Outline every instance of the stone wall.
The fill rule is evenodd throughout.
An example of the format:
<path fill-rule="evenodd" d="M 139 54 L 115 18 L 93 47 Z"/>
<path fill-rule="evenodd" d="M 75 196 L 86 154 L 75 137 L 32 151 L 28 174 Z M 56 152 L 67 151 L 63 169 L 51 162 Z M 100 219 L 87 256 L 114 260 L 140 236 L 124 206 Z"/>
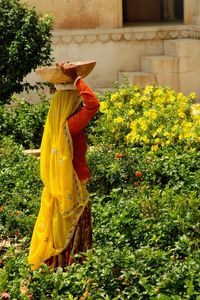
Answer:
<path fill-rule="evenodd" d="M 58 0 L 28 0 L 28 3 L 33 6 L 39 11 L 43 13 L 48 13 L 54 16 L 54 29 L 63 28 L 67 29 L 74 28 L 72 29 L 95 28 L 117 28 L 122 26 L 122 7 L 121 0 Z"/>
<path fill-rule="evenodd" d="M 198 0 L 190 0 L 191 4 L 192 14 L 192 23 L 196 25 L 200 25 L 200 1 Z"/>
<path fill-rule="evenodd" d="M 176 25 L 176 26 L 154 27 L 140 27 L 136 28 L 132 27 L 127 28 L 115 29 L 59 30 L 55 30 L 52 42 L 53 46 L 53 56 L 56 62 L 69 61 L 96 60 L 97 63 L 93 71 L 85 80 L 96 90 L 113 87 L 115 81 L 118 81 L 120 72 L 139 71 L 141 70 L 141 57 L 144 56 L 163 54 L 164 44 L 164 40 L 188 38 L 193 37 L 193 33 L 188 25 Z M 33 83 L 41 79 L 33 73 L 28 78 Z M 194 31 L 195 38 L 200 38 L 200 31 Z"/>
<path fill-rule="evenodd" d="M 54 0 L 26 0 L 30 5 L 35 6 L 37 10 L 43 13 L 48 13 L 54 16 L 54 29 L 75 29 L 98 28 L 121 28 L 123 25 L 123 7 L 122 0 Z M 189 24 L 200 25 L 200 0 L 184 0 L 184 23 Z M 151 15 L 151 8 L 159 10 L 159 0 L 151 0 L 156 2 L 152 5 L 152 3 L 149 9 L 144 9 L 144 13 L 149 12 Z M 128 14 L 131 10 L 131 0 L 127 0 L 130 8 L 128 6 Z M 137 0 L 134 5 L 141 2 L 140 0 Z M 148 3 L 150 0 L 144 0 Z M 156 19 L 159 20 L 159 14 Z"/>
<path fill-rule="evenodd" d="M 119 73 L 141 71 L 141 61 L 144 56 L 163 55 L 164 51 L 164 41 L 174 39 L 186 39 L 191 38 L 199 40 L 200 36 L 200 4 L 200 0 L 184 0 L 184 16 L 186 25 L 164 24 L 140 26 L 134 26 L 117 28 L 121 21 L 122 13 L 121 0 L 81 0 L 52 0 L 47 2 L 46 0 L 29 0 L 30 4 L 37 4 L 39 10 L 44 12 L 53 11 L 57 14 L 57 26 L 62 23 L 65 15 L 69 16 L 66 20 L 68 28 L 64 29 L 54 29 L 52 43 L 53 47 L 53 56 L 56 62 L 61 61 L 96 60 L 97 64 L 92 73 L 85 79 L 96 91 L 113 87 L 114 83 L 119 79 Z M 180 74 L 185 77 L 184 84 L 179 84 L 179 77 L 177 77 L 177 87 L 173 81 L 173 87 L 179 89 L 184 92 L 195 91 L 200 96 L 200 73 L 195 73 L 192 78 L 192 85 L 188 74 Z M 26 79 L 33 84 L 41 79 L 35 73 L 31 73 Z M 72 13 L 76 15 L 77 23 L 74 23 L 74 15 L 69 15 L 72 10 L 72 5 L 79 7 Z M 92 21 L 89 25 L 88 20 L 95 15 L 96 26 Z M 70 29 L 70 26 L 80 27 L 82 29 Z M 65 6 L 61 16 L 59 10 Z M 86 28 L 91 25 L 96 28 Z M 84 8 L 80 12 L 80 7 Z M 86 9 L 87 13 L 88 18 L 86 18 Z M 189 74 L 192 75 L 192 69 Z"/>

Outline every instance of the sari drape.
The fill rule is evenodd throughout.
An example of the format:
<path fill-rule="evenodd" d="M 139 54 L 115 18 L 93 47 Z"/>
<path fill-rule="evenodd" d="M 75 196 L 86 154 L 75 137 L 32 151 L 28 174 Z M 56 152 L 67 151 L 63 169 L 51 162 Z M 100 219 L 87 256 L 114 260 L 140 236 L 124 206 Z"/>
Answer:
<path fill-rule="evenodd" d="M 33 232 L 28 259 L 28 262 L 33 270 L 39 267 L 42 262 L 53 256 L 57 255 L 63 251 L 69 244 L 79 219 L 89 199 L 87 192 L 82 193 L 82 187 L 77 175 L 73 167 L 73 147 L 72 140 L 66 120 L 76 111 L 82 101 L 79 95 L 78 91 L 56 91 L 52 98 L 52 100 L 47 117 L 41 145 L 40 172 L 41 179 L 44 185 L 41 200 L 41 204 L 40 209 Z"/>

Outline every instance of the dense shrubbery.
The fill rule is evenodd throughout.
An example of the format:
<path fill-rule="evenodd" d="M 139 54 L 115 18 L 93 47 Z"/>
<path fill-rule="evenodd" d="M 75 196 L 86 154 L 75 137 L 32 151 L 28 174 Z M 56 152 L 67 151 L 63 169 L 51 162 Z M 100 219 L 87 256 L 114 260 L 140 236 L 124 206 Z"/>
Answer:
<path fill-rule="evenodd" d="M 39 148 L 40 146 L 42 135 L 43 133 L 44 121 L 46 117 L 49 106 L 49 100 L 45 97 L 42 98 L 41 101 L 36 104 L 31 104 L 23 99 L 19 99 L 15 97 L 12 97 L 12 105 L 4 107 L 0 105 L 0 136 L 10 136 L 16 143 L 20 144 L 25 148 Z"/>
<path fill-rule="evenodd" d="M 101 134 L 101 140 L 107 144 L 122 145 L 120 144 L 133 145 L 139 147 L 143 147 L 152 151 L 158 151 L 167 146 L 176 144 L 186 148 L 193 148 L 198 145 L 200 140 L 199 136 L 200 132 L 200 115 L 192 115 L 192 101 L 196 98 L 193 92 L 187 97 L 180 93 L 176 93 L 172 90 L 168 88 L 163 88 L 156 86 L 147 86 L 143 90 L 136 85 L 134 88 L 128 87 L 121 88 L 114 93 L 108 93 L 101 103 L 101 109 L 103 116 L 99 120 L 98 128 Z"/>
<path fill-rule="evenodd" d="M 35 9 L 18 0 L 0 0 L 0 54 L 1 52 L 0 61 L 0 69 L 1 73 L 0 82 L 0 105 L 7 103 L 10 103 L 10 97 L 16 92 L 18 93 L 29 86 L 28 84 L 23 82 L 24 77 L 40 65 L 45 65 L 50 64 L 52 60 L 50 56 L 52 50 L 51 45 L 51 37 L 52 19 L 48 15 L 42 16 L 38 15 Z"/>
<path fill-rule="evenodd" d="M 31 234 L 30 228 L 32 228 L 36 212 L 39 206 L 40 192 L 41 183 L 39 177 L 39 168 L 38 161 L 34 157 L 23 154 L 23 148 L 16 144 L 11 139 L 1 139 L 0 158 L 0 184 L 1 188 L 0 209 L 1 212 L 0 217 L 0 240 L 4 240 L 7 238 L 13 238 L 15 237 L 20 238 Z"/>
<path fill-rule="evenodd" d="M 162 153 L 148 152 L 141 148 L 132 148 L 124 146 L 109 149 L 105 146 L 92 149 L 88 155 L 88 161 L 91 166 L 92 172 L 92 177 L 89 184 L 92 192 L 96 191 L 97 189 L 104 193 L 109 193 L 113 188 L 131 186 L 135 186 L 135 188 L 148 189 L 156 186 L 161 189 L 168 187 L 177 192 L 184 194 L 186 194 L 191 191 L 196 191 L 199 195 L 200 171 L 200 165 L 199 161 L 200 157 L 200 152 L 191 150 L 183 151 L 179 148 L 165 148 Z M 137 171 L 142 172 L 142 177 L 137 177 Z"/>
<path fill-rule="evenodd" d="M 143 90 L 138 88 L 124 87 L 113 93 L 108 92 L 102 99 L 101 111 L 92 123 L 93 127 L 88 129 L 89 139 L 92 143 L 88 156 L 88 162 L 92 171 L 92 177 L 88 186 L 91 194 L 94 232 L 94 247 L 87 255 L 87 259 L 83 264 L 75 263 L 64 272 L 59 268 L 55 273 L 44 265 L 38 270 L 32 273 L 27 265 L 26 258 L 28 250 L 27 246 L 38 209 L 41 187 L 38 171 L 38 160 L 29 156 L 25 156 L 21 148 L 9 140 L 1 141 L 1 172 L 0 183 L 2 187 L 1 208 L 2 239 L 10 240 L 11 245 L 8 249 L 1 247 L 0 291 L 9 293 L 12 299 L 106 299 L 110 300 L 141 299 L 161 299 L 165 300 L 200 299 L 200 221 L 200 204 L 199 121 L 199 116 L 193 117 L 191 110 L 193 94 L 188 98 L 182 95 L 178 95 L 168 89 L 163 89 L 156 87 L 147 87 Z M 148 114 L 154 104 L 152 100 L 147 108 L 147 98 L 143 107 L 144 94 L 147 90 L 154 94 L 159 93 L 159 101 L 166 110 L 163 116 L 155 120 L 155 115 L 161 114 L 160 107 L 151 119 L 151 125 Z M 138 138 L 134 139 L 132 122 L 137 122 Z M 174 125 L 178 124 L 179 130 L 174 137 L 165 133 L 171 133 Z M 134 98 L 136 114 L 127 114 L 134 104 L 129 101 Z M 145 134 L 144 130 L 148 124 L 146 134 L 150 132 L 149 141 L 143 138 Z M 184 121 L 190 128 L 186 136 L 185 128 L 181 125 Z M 142 128 L 145 115 L 149 123 Z M 178 113 L 180 102 L 183 109 Z M 153 136 L 161 126 L 158 135 Z M 153 99 L 153 94 L 145 96 Z M 173 96 L 172 104 L 168 99 Z M 118 104 L 125 100 L 122 106 Z M 121 122 L 120 118 L 127 118 Z"/>

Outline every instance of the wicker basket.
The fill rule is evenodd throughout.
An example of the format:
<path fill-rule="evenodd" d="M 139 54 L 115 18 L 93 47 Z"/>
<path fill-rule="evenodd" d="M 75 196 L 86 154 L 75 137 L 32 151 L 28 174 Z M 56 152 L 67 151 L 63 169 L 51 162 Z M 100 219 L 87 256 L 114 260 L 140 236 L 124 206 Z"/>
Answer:
<path fill-rule="evenodd" d="M 72 82 L 72 79 L 68 76 L 64 74 L 59 66 L 53 65 L 54 66 L 49 66 L 38 68 L 36 70 L 36 74 L 40 75 L 43 80 L 48 82 L 56 84 L 63 83 L 68 83 Z M 95 61 L 85 61 L 83 62 L 70 62 L 65 64 L 65 68 L 68 63 L 69 67 L 76 64 L 77 72 L 78 76 L 80 76 L 83 78 L 87 76 L 93 69 L 96 63 Z"/>

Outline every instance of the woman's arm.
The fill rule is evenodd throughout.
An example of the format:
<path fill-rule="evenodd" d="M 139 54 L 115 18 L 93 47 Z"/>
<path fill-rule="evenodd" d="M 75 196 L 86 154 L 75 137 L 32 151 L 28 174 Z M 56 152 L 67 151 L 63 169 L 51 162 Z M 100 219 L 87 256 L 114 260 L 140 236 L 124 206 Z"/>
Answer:
<path fill-rule="evenodd" d="M 81 97 L 83 98 L 85 106 L 79 111 L 72 116 L 67 120 L 70 132 L 73 135 L 77 134 L 86 127 L 86 126 L 97 111 L 100 105 L 98 100 L 94 94 L 91 90 L 82 79 L 78 76 L 76 66 L 74 65 L 69 66 L 68 62 L 65 67 L 65 63 L 58 63 L 57 65 L 61 68 L 62 72 L 67 75 L 70 76 L 78 90 Z"/>
<path fill-rule="evenodd" d="M 89 122 L 95 114 L 99 108 L 99 104 L 100 105 L 98 100 L 92 91 L 80 77 L 76 82 L 76 86 L 78 90 L 81 97 L 83 98 L 85 106 L 79 111 L 72 116 L 67 120 L 70 132 L 73 135 L 77 134 L 86 127 Z"/>

